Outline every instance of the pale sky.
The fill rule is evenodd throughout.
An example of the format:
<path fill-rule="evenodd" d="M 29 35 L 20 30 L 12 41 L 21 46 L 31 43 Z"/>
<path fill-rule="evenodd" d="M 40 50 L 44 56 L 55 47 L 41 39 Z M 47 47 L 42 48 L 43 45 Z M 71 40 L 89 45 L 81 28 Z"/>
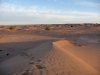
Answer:
<path fill-rule="evenodd" d="M 0 0 L 0 25 L 11 24 L 53 24 L 57 23 L 55 24 L 64 23 L 100 23 L 100 0 Z"/>

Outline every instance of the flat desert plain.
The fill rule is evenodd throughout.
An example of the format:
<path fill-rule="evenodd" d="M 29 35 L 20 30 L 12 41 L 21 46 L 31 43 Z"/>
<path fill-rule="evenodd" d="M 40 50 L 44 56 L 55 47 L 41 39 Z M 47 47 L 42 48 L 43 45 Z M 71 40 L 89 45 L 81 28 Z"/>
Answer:
<path fill-rule="evenodd" d="M 57 25 L 40 25 L 30 26 L 26 25 L 28 26 L 1 26 L 0 29 L 0 75 L 100 75 L 100 25 Z"/>

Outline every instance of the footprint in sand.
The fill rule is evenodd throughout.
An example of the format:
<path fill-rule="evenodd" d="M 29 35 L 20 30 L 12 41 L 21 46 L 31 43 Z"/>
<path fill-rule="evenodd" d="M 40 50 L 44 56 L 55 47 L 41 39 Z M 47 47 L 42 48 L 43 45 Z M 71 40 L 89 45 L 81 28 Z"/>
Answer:
<path fill-rule="evenodd" d="M 30 61 L 32 62 L 29 62 L 29 64 L 35 64 L 34 61 Z"/>
<path fill-rule="evenodd" d="M 45 66 L 43 65 L 38 65 L 40 64 L 36 65 L 35 65 L 38 70 L 39 70 L 40 74 L 41 75 L 47 75 L 47 71 Z"/>
<path fill-rule="evenodd" d="M 40 63 L 42 61 L 39 59 L 36 61 Z"/>
<path fill-rule="evenodd" d="M 37 69 L 45 69 L 46 67 L 42 65 L 36 65 Z"/>

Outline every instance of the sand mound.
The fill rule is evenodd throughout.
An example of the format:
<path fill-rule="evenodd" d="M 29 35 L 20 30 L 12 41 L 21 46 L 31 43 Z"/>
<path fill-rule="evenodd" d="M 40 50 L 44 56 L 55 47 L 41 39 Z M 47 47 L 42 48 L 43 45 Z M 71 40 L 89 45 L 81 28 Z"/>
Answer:
<path fill-rule="evenodd" d="M 44 43 L 37 47 L 33 49 L 28 50 L 27 52 L 23 52 L 20 54 L 10 59 L 5 61 L 0 64 L 0 70 L 1 68 L 3 72 L 5 70 L 6 73 L 4 74 L 7 75 L 99 75 L 99 72 L 97 67 L 96 64 L 99 65 L 99 64 L 95 62 L 93 63 L 89 63 L 95 60 L 90 59 L 88 54 L 85 55 L 85 57 L 83 56 L 85 52 L 83 50 L 85 48 L 81 47 L 78 47 L 73 44 L 69 41 L 65 40 L 61 40 L 61 41 L 49 42 Z M 82 50 L 83 52 L 78 52 L 78 50 Z M 90 62 L 86 61 L 89 60 Z M 3 73 L 2 74 L 4 75 Z"/>
<path fill-rule="evenodd" d="M 86 55 L 84 50 L 84 53 L 78 51 L 81 50 L 81 51 L 85 49 L 82 47 L 81 48 L 76 46 L 69 41 L 65 40 L 60 40 L 62 41 L 58 41 L 53 43 L 54 47 L 56 50 L 60 50 L 61 51 L 60 54 L 62 51 L 62 54 L 66 54 L 65 57 L 66 57 L 64 60 L 67 60 L 67 62 L 66 62 L 68 65 L 68 62 L 70 63 L 73 62 L 72 65 L 69 65 L 74 67 L 74 65 L 78 64 L 78 66 L 74 68 L 76 68 L 74 71 L 76 70 L 76 75 L 88 75 L 90 74 L 90 75 L 94 74 L 92 75 L 96 75 L 100 72 L 98 71 L 99 69 L 93 65 L 96 65 L 97 67 L 97 63 L 99 66 L 99 62 L 98 64 L 99 61 L 97 62 L 94 61 L 96 60 L 93 60 L 93 57 L 92 60 L 89 56 L 93 55 L 88 53 L 90 52 L 85 52 L 87 53 Z M 67 58 L 72 58 L 71 59 L 72 61 L 69 60 L 69 61 L 68 60 L 68 59 Z M 90 63 L 91 61 L 96 63 L 94 63 Z M 90 48 L 85 48 L 87 50 Z M 75 75 L 75 73 L 71 73 L 74 75 Z M 88 59 L 90 62 L 87 61 Z M 80 74 L 79 74 L 79 70 L 80 72 Z M 68 73 L 64 74 L 66 75 Z M 80 70 L 79 69 L 80 67 Z M 67 72 L 67 69 L 66 70 Z M 82 73 L 84 74 L 81 74 Z"/>

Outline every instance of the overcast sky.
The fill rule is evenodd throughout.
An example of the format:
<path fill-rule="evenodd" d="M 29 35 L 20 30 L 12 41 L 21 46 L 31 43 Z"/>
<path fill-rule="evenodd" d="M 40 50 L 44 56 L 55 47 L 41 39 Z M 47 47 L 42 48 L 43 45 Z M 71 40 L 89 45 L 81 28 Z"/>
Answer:
<path fill-rule="evenodd" d="M 0 0 L 0 24 L 44 24 L 61 23 L 100 23 L 100 0 Z"/>

